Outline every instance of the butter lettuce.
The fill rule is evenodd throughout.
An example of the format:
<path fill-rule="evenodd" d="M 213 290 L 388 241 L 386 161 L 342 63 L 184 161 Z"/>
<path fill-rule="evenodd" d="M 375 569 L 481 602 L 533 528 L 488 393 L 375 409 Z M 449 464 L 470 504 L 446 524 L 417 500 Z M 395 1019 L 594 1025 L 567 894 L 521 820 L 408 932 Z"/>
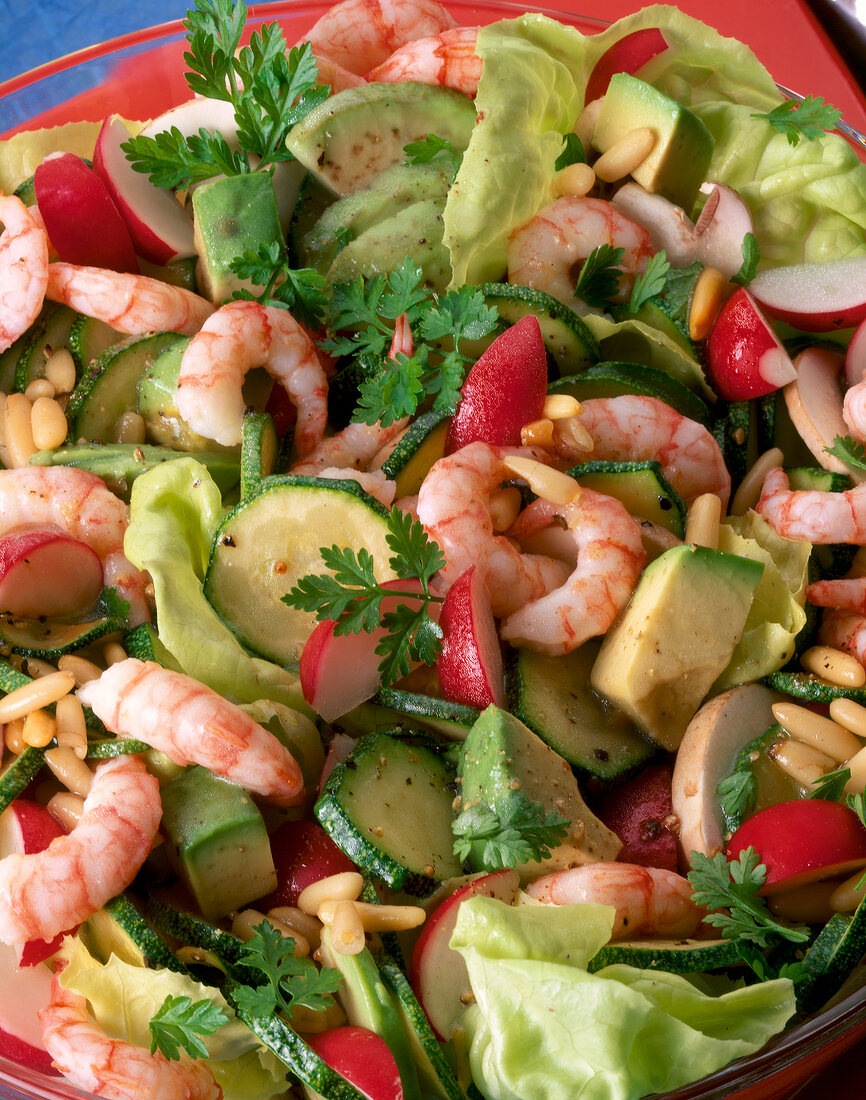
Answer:
<path fill-rule="evenodd" d="M 222 514 L 221 494 L 205 467 L 192 458 L 182 458 L 149 470 L 135 479 L 130 502 L 130 522 L 124 539 L 124 551 L 131 562 L 152 576 L 160 641 L 181 670 L 231 699 L 251 703 L 264 698 L 290 706 L 312 716 L 302 697 L 297 675 L 271 662 L 249 655 L 206 600 L 202 586 L 215 532 Z"/>
<path fill-rule="evenodd" d="M 491 898 L 475 897 L 461 904 L 451 944 L 467 962 L 475 1002 L 461 1018 L 470 1042 L 470 1060 L 474 1081 L 488 1100 L 624 1100 L 680 1087 L 762 1047 L 770 1037 L 782 1030 L 795 1011 L 793 985 L 787 978 L 748 986 L 730 984 L 721 995 L 710 995 L 699 980 L 616 964 L 589 975 L 586 963 L 609 938 L 614 913 L 609 907 L 591 905 L 510 907 Z"/>

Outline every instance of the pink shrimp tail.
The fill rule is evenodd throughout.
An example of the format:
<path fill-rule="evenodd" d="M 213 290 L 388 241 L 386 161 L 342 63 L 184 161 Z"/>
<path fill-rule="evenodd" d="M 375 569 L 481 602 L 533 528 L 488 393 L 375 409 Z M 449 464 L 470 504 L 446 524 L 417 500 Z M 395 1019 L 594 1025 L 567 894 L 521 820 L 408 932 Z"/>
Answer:
<path fill-rule="evenodd" d="M 866 617 L 866 576 L 856 578 L 844 578 L 820 581 L 807 586 L 806 595 L 809 602 L 817 606 L 855 612 Z"/>
<path fill-rule="evenodd" d="M 402 354 L 408 357 L 413 354 L 413 340 L 408 315 L 404 312 L 398 317 L 388 355 L 389 359 L 396 360 L 397 354 Z"/>

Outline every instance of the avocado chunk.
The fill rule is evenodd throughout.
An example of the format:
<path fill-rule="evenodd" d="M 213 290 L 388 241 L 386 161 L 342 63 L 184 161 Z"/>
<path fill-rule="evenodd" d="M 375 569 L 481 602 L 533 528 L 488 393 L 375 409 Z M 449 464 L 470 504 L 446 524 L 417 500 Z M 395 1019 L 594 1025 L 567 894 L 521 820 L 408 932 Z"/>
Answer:
<path fill-rule="evenodd" d="M 197 187 L 192 196 L 195 247 L 199 258 L 197 273 L 200 292 L 217 305 L 230 297 L 235 290 L 246 289 L 253 290 L 253 284 L 238 277 L 231 269 L 231 263 L 245 252 L 257 250 L 263 243 L 277 241 L 282 247 L 283 237 L 273 185 L 269 173 L 256 172 L 215 180 Z"/>
<path fill-rule="evenodd" d="M 168 853 L 179 874 L 192 892 L 204 916 L 211 921 L 275 890 L 277 880 L 267 832 L 263 818 L 248 792 L 236 785 L 215 776 L 203 767 L 194 766 L 161 787 L 163 810 L 162 823 L 169 840 Z"/>
<path fill-rule="evenodd" d="M 406 82 L 393 84 L 369 83 L 347 89 L 329 98 L 315 108 L 291 130 L 286 142 L 287 148 L 307 169 L 336 194 L 343 196 L 368 186 L 379 173 L 405 159 L 404 146 L 432 134 L 449 141 L 459 152 L 466 149 L 477 118 L 473 101 L 462 93 L 444 87 Z"/>
<path fill-rule="evenodd" d="M 714 148 L 712 135 L 702 121 L 685 107 L 650 84 L 626 73 L 617 73 L 612 77 L 599 114 L 592 141 L 594 147 L 602 154 L 633 130 L 647 126 L 655 133 L 656 141 L 651 153 L 631 174 L 633 179 L 649 191 L 660 194 L 689 213 L 693 208 L 699 187 L 705 180 Z"/>
<path fill-rule="evenodd" d="M 517 800 L 538 804 L 546 814 L 555 811 L 570 822 L 567 835 L 546 860 L 525 862 L 516 866 L 523 884 L 542 874 L 563 870 L 589 862 L 615 860 L 622 843 L 589 809 L 581 796 L 576 779 L 568 763 L 516 717 L 492 704 L 482 714 L 470 730 L 463 744 L 460 763 L 461 805 L 466 808 L 480 802 L 502 818 L 510 802 Z M 486 870 L 474 845 L 469 860 L 474 870 Z"/>
<path fill-rule="evenodd" d="M 606 635 L 591 673 L 591 686 L 632 718 L 647 734 L 669 751 L 677 748 L 694 713 L 721 672 L 725 669 L 743 632 L 755 589 L 763 573 L 763 565 L 753 560 L 699 546 L 686 544 L 669 549 L 646 568 L 625 610 Z"/>

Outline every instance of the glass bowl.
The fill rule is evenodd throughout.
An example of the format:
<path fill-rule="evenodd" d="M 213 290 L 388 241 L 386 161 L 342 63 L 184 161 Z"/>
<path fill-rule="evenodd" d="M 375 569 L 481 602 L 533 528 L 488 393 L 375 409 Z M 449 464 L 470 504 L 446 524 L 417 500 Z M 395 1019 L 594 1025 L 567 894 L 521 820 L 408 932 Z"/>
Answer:
<path fill-rule="evenodd" d="M 184 30 L 179 20 L 119 37 L 56 60 L 0 84 L 0 135 L 9 136 L 17 130 L 56 125 L 72 121 L 100 121 L 112 111 L 129 118 L 150 118 L 191 96 L 183 78 Z M 665 1094 L 665 1100 L 782 1100 L 841 1054 L 866 1037 L 866 973 L 820 1012 L 784 1033 L 759 1052 L 675 1092 Z M 93 1100 L 92 1096 L 58 1077 L 50 1077 L 0 1057 L 0 1100 Z M 478 3 L 467 0 L 449 0 L 447 5 L 460 24 L 471 25 L 514 16 L 532 7 L 570 23 L 585 33 L 596 33 L 607 24 L 602 19 L 506 0 Z M 283 25 L 289 43 L 296 41 L 331 4 L 283 1 L 249 7 L 248 27 L 276 19 Z"/>

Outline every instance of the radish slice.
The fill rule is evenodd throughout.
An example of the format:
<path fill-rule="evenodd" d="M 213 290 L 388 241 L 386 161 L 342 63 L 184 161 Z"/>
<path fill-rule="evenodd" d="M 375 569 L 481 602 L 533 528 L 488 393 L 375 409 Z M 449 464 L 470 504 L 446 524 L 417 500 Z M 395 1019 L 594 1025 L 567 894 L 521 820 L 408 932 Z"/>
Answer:
<path fill-rule="evenodd" d="M 766 269 L 758 273 L 750 284 L 750 291 L 769 313 L 805 331 L 822 332 L 857 324 L 866 318 L 866 254 L 854 258 Z"/>
<path fill-rule="evenodd" d="M 21 532 L 13 532 L 0 536 L 0 610 L 21 617 L 57 617 L 75 613 L 91 607 L 98 598 L 103 585 L 103 568 L 99 556 L 86 544 L 64 533 L 49 529 L 38 529 Z"/>

